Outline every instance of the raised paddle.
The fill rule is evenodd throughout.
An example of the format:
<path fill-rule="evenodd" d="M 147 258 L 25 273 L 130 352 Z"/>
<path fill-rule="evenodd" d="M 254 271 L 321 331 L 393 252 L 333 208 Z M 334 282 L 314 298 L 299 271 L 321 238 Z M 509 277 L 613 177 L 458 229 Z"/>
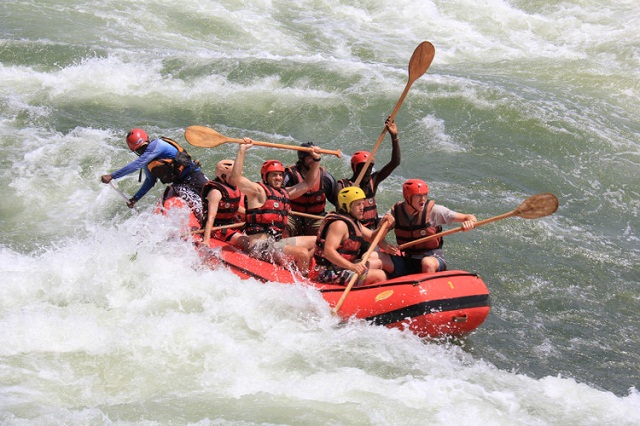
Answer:
<path fill-rule="evenodd" d="M 185 138 L 189 144 L 199 147 L 210 148 L 214 148 L 222 144 L 229 143 L 244 143 L 244 139 L 233 138 L 227 137 L 208 127 L 204 126 L 190 126 L 185 129 Z M 292 150 L 311 152 L 315 149 L 311 147 L 306 147 L 257 141 L 253 141 L 253 145 Z M 335 150 L 319 149 L 319 153 L 334 155 L 341 158 L 341 150 Z"/>
<path fill-rule="evenodd" d="M 477 222 L 474 227 L 476 227 L 499 220 L 514 216 L 516 216 L 527 219 L 534 219 L 547 216 L 555 212 L 559 206 L 559 202 L 556 196 L 551 193 L 542 193 L 530 197 L 525 200 L 513 211 Z M 459 227 L 422 238 L 403 244 L 398 247 L 401 250 L 434 238 L 440 237 L 463 231 L 463 227 Z"/>
<path fill-rule="evenodd" d="M 435 55 L 435 48 L 430 42 L 424 41 L 416 48 L 411 57 L 408 68 L 408 80 L 404 90 L 395 107 L 390 117 L 390 121 L 394 121 L 396 115 L 400 107 L 408 93 L 412 84 L 427 71 Z M 353 186 L 359 186 L 367 169 L 386 134 L 387 129 L 385 125 L 369 157 L 368 157 Z"/>
<path fill-rule="evenodd" d="M 379 230 L 376 236 L 372 242 L 370 247 L 365 253 L 362 258 L 362 262 L 367 262 L 372 252 L 373 252 L 380 241 L 386 235 L 389 225 L 388 221 L 384 221 Z M 333 310 L 333 313 L 337 313 L 339 310 L 351 289 L 354 285 L 358 278 L 358 274 L 354 274 L 350 280 L 341 297 L 336 305 Z"/>

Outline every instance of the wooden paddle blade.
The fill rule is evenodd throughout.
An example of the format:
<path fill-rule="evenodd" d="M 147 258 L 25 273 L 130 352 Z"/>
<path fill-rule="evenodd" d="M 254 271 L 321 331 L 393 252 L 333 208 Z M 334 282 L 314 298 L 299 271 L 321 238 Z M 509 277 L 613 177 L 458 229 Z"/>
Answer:
<path fill-rule="evenodd" d="M 393 122 L 413 83 L 426 72 L 434 58 L 435 53 L 435 49 L 430 42 L 426 41 L 420 44 L 414 51 L 410 59 L 408 69 L 409 76 L 405 87 L 389 118 Z M 359 186 L 363 178 L 365 173 L 382 142 L 386 134 L 387 129 L 385 125 L 376 143 L 371 151 L 370 155 L 354 183 L 354 186 Z"/>
<path fill-rule="evenodd" d="M 414 80 L 423 75 L 427 70 L 433 61 L 435 54 L 435 49 L 432 43 L 424 41 L 416 48 L 409 62 L 409 79 Z"/>
<path fill-rule="evenodd" d="M 206 126 L 196 126 L 188 126 L 185 130 L 184 136 L 188 143 L 194 146 L 208 148 L 214 148 L 222 144 L 229 142 L 234 142 L 238 141 L 237 139 L 229 138 Z"/>
<path fill-rule="evenodd" d="M 542 193 L 530 197 L 523 201 L 519 207 L 513 212 L 515 216 L 527 219 L 532 219 L 544 217 L 554 213 L 559 208 L 559 202 L 557 197 L 551 193 Z"/>

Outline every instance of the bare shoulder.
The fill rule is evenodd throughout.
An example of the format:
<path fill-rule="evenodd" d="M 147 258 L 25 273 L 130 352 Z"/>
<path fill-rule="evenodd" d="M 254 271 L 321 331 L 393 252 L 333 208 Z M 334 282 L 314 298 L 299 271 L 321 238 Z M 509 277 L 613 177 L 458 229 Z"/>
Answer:
<path fill-rule="evenodd" d="M 336 235 L 342 236 L 348 234 L 348 227 L 346 223 L 342 220 L 334 220 L 329 224 L 328 229 L 328 235 Z"/>

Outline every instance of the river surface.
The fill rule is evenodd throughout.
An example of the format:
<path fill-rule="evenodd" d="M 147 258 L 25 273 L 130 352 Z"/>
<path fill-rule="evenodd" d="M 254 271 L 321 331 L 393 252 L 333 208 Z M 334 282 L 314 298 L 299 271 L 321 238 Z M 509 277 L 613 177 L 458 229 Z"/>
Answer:
<path fill-rule="evenodd" d="M 640 425 L 640 121 L 640 4 L 636 0 L 506 1 L 348 0 L 290 1 L 13 0 L 0 3 L 0 287 L 0 423 L 11 425 L 161 424 L 228 425 L 453 425 Z M 230 137 L 290 144 L 312 141 L 324 148 L 343 150 L 343 158 L 325 156 L 322 163 L 338 178 L 350 176 L 349 154 L 373 147 L 408 80 L 408 61 L 417 45 L 428 39 L 437 49 L 432 65 L 412 86 L 397 115 L 403 162 L 381 186 L 377 198 L 384 211 L 401 198 L 401 185 L 408 177 L 425 179 L 438 203 L 484 219 L 511 211 L 531 195 L 552 191 L 561 202 L 555 215 L 533 220 L 512 217 L 445 238 L 449 267 L 479 273 L 491 291 L 492 311 L 483 325 L 464 339 L 436 341 L 356 321 L 340 326 L 319 294 L 310 288 L 239 279 L 229 271 L 204 269 L 189 243 L 174 237 L 184 216 L 152 214 L 163 188 L 159 184 L 130 211 L 117 193 L 98 179 L 134 159 L 123 141 L 131 127 L 143 127 L 153 137 L 164 135 L 183 143 L 211 177 L 217 160 L 234 157 L 238 145 L 226 144 L 214 149 L 188 147 L 182 135 L 188 125 L 207 125 Z M 258 178 L 260 164 L 269 157 L 293 164 L 296 152 L 255 147 L 247 155 L 246 174 Z M 117 182 L 121 190 L 130 195 L 140 186 L 135 173 Z M 376 154 L 377 169 L 391 157 L 388 136 Z"/>

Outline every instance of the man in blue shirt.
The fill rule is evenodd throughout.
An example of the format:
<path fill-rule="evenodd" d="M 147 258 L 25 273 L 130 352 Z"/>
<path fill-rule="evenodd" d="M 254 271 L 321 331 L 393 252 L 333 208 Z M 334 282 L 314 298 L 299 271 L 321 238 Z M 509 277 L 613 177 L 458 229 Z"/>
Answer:
<path fill-rule="evenodd" d="M 168 138 L 164 137 L 150 141 L 145 131 L 139 128 L 134 128 L 127 135 L 126 139 L 128 147 L 140 157 L 113 173 L 102 175 L 100 180 L 107 185 L 111 180 L 120 178 L 141 169 L 145 172 L 145 180 L 140 188 L 127 203 L 128 207 L 132 208 L 156 183 L 159 178 L 162 183 L 170 184 L 173 191 L 187 202 L 198 219 L 202 221 L 202 204 L 200 193 L 208 179 L 201 170 L 198 164 L 194 162 L 186 151 L 174 141 Z"/>

